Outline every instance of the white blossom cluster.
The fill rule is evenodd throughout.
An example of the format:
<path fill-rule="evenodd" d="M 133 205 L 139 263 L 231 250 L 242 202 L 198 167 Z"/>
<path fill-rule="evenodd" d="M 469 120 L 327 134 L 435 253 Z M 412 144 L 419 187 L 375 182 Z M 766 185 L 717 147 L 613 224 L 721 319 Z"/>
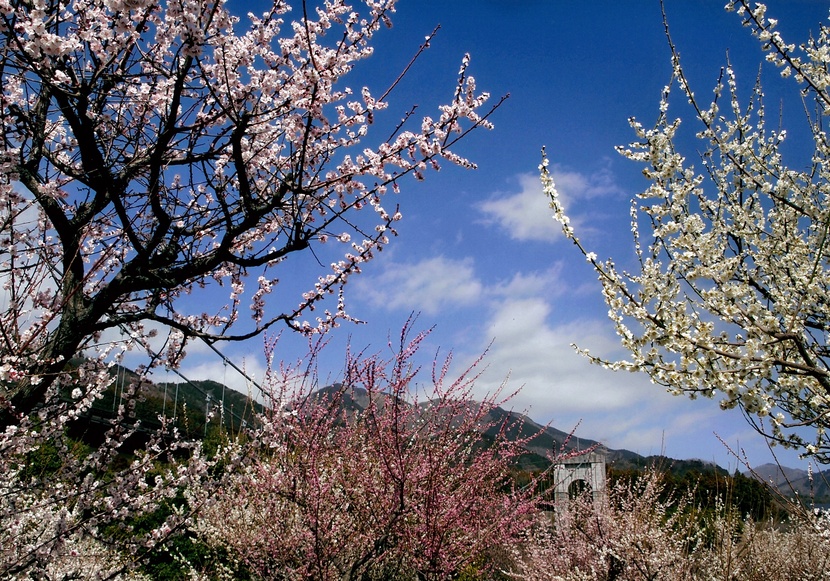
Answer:
<path fill-rule="evenodd" d="M 816 508 L 813 510 L 814 524 L 817 533 L 828 542 L 830 542 L 830 509 L 822 508 Z"/>
<path fill-rule="evenodd" d="M 66 435 L 81 403 L 44 406 L 36 418 L 28 418 L 0 433 L 0 469 L 4 476 L 0 485 L 0 575 L 5 579 L 145 579 L 137 570 L 150 552 L 164 546 L 212 496 L 224 484 L 217 474 L 217 465 L 233 471 L 245 453 L 237 443 L 229 442 L 208 459 L 199 445 L 183 441 L 174 430 L 153 435 L 144 448 L 125 454 L 124 446 L 135 434 L 138 426 L 125 420 L 136 394 L 128 389 L 117 421 L 103 431 L 104 441 L 91 447 Z M 188 487 L 198 487 L 206 495 L 189 505 L 177 504 L 149 527 L 136 530 L 135 523 L 143 517 L 153 514 Z"/>
<path fill-rule="evenodd" d="M 7 473 L 0 487 L 0 496 L 13 504 L 14 512 L 3 516 L 0 537 L 0 568 L 7 573 L 15 571 L 24 572 L 18 578 L 71 579 L 130 579 L 138 581 L 146 578 L 131 571 L 128 556 L 112 549 L 111 545 L 96 539 L 96 532 L 77 525 L 83 521 L 83 504 L 63 504 L 29 491 L 22 491 L 13 485 L 19 474 Z"/>
<path fill-rule="evenodd" d="M 747 103 L 740 102 L 736 71 L 726 66 L 709 105 L 702 105 L 692 92 L 671 39 L 674 82 L 691 105 L 702 127 L 697 135 L 705 147 L 698 168 L 688 162 L 675 146 L 680 120 L 668 117 L 670 86 L 664 90 L 657 123 L 650 129 L 634 119 L 629 120 L 638 140 L 617 150 L 626 158 L 642 164 L 651 185 L 632 200 L 630 214 L 636 262 L 632 272 L 620 271 L 613 260 L 600 261 L 581 244 L 569 222 L 544 159 L 540 168 L 545 191 L 565 235 L 572 240 L 596 269 L 615 329 L 631 359 L 610 362 L 586 355 L 612 369 L 646 371 L 654 382 L 667 387 L 670 393 L 719 398 L 723 408 L 741 407 L 756 428 L 777 443 L 796 448 L 823 461 L 830 461 L 830 439 L 825 431 L 830 425 L 830 261 L 827 256 L 830 228 L 830 146 L 823 128 L 830 110 L 829 29 L 822 25 L 819 35 L 798 48 L 783 41 L 763 5 L 740 1 L 729 3 L 759 39 L 768 59 L 799 85 L 800 92 L 815 103 L 815 113 L 806 116 L 815 149 L 804 170 L 787 164 L 781 151 L 787 132 L 767 124 L 763 89 L 757 82 Z"/>

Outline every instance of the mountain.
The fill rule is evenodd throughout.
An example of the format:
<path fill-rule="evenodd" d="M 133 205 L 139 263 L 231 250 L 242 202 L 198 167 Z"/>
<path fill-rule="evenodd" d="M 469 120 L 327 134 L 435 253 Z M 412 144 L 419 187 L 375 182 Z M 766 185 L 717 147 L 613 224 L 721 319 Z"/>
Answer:
<path fill-rule="evenodd" d="M 548 468 L 556 456 L 574 451 L 601 448 L 606 454 L 606 462 L 609 467 L 618 471 L 641 470 L 648 467 L 657 466 L 670 472 L 676 476 L 683 476 L 689 473 L 701 473 L 712 472 L 722 475 L 729 474 L 726 470 L 712 463 L 699 460 L 680 460 L 659 456 L 644 456 L 625 449 L 611 449 L 594 440 L 577 437 L 548 425 L 541 425 L 524 414 L 495 407 L 482 418 L 483 424 L 492 424 L 484 435 L 494 439 L 501 425 L 506 424 L 510 427 L 507 432 L 507 437 L 511 439 L 526 439 L 534 436 L 526 447 L 527 453 L 520 458 L 517 468 L 521 470 L 536 471 Z M 369 395 L 364 388 L 353 388 L 342 395 L 341 406 L 349 415 L 360 412 L 369 405 Z M 342 384 L 335 384 L 320 389 L 314 397 L 332 397 L 342 389 Z M 388 394 L 379 393 L 374 396 L 379 399 L 390 397 Z M 426 409 L 430 406 L 430 401 L 418 404 Z M 478 406 L 478 402 L 469 402 L 470 406 Z"/>
<path fill-rule="evenodd" d="M 256 421 L 256 415 L 264 409 L 262 405 L 245 395 L 212 380 L 191 381 L 187 380 L 182 382 L 144 383 L 139 395 L 132 404 L 128 416 L 139 420 L 148 431 L 160 427 L 158 417 L 177 418 L 176 426 L 187 437 L 201 437 L 208 433 L 205 424 L 205 413 L 209 404 L 213 414 L 211 424 L 217 426 L 223 417 L 225 429 L 234 432 Z M 574 436 L 548 425 L 541 425 L 524 414 L 495 407 L 483 419 L 484 423 L 496 424 L 485 431 L 485 437 L 494 438 L 499 426 L 504 423 L 511 426 L 507 433 L 509 438 L 524 439 L 535 436 L 526 447 L 527 452 L 519 461 L 517 469 L 532 471 L 542 470 L 550 466 L 553 458 L 563 453 L 599 447 L 605 452 L 607 465 L 617 471 L 640 470 L 655 465 L 677 476 L 688 474 L 713 472 L 724 476 L 728 472 L 717 465 L 699 460 L 680 460 L 659 456 L 642 456 L 629 450 L 607 448 L 597 441 Z M 131 406 L 124 398 L 125 387 L 138 380 L 138 376 L 130 370 L 119 366 L 112 371 L 113 383 L 93 407 L 88 416 L 92 424 L 107 424 L 115 415 L 119 405 Z M 368 392 L 362 388 L 355 388 L 342 394 L 339 405 L 349 415 L 357 414 L 370 404 Z M 342 390 L 342 384 L 332 384 L 315 392 L 309 397 L 316 398 L 331 397 Z M 373 397 L 381 399 L 392 396 L 379 392 Z M 219 413 L 219 403 L 224 402 L 224 414 Z M 802 482 L 807 475 L 797 474 L 797 481 Z M 426 408 L 432 404 L 428 401 L 418 404 Z M 478 406 L 478 402 L 469 402 L 470 406 Z"/>
<path fill-rule="evenodd" d="M 609 482 L 637 477 L 646 468 L 655 467 L 662 472 L 668 490 L 694 494 L 695 501 L 704 507 L 728 489 L 734 491 L 735 498 L 728 500 L 743 514 L 752 514 L 754 518 L 765 519 L 775 510 L 774 495 L 766 485 L 770 481 L 786 492 L 779 483 L 789 481 L 802 498 L 811 498 L 808 474 L 803 470 L 780 469 L 772 464 L 758 468 L 759 479 L 755 480 L 740 474 L 730 476 L 726 470 L 712 463 L 699 460 L 678 460 L 660 456 L 642 456 L 626 449 L 608 449 L 595 440 L 576 437 L 548 425 L 541 425 L 524 414 L 494 406 L 482 419 L 484 445 L 497 436 L 502 426 L 507 426 L 507 438 L 526 440 L 525 452 L 514 465 L 516 479 L 529 481 L 530 474 L 550 468 L 558 455 L 598 448 L 606 455 Z M 237 434 L 247 426 L 255 426 L 264 407 L 251 398 L 212 380 L 171 383 L 143 382 L 136 397 L 130 397 L 130 385 L 136 385 L 140 378 L 133 371 L 120 367 L 112 371 L 113 382 L 85 416 L 76 420 L 70 428 L 72 435 L 92 445 L 101 444 L 120 407 L 125 408 L 127 421 L 140 421 L 139 427 L 120 450 L 126 453 L 138 448 L 161 426 L 160 418 L 165 419 L 186 439 L 204 439 L 207 444 L 216 444 L 215 435 Z M 311 401 L 328 398 L 333 404 L 332 412 L 351 417 L 358 415 L 372 403 L 369 392 L 361 388 L 344 390 L 342 384 L 333 384 L 307 395 Z M 814 500 L 824 503 L 830 500 L 827 483 L 830 478 L 830 470 L 813 479 Z M 380 408 L 392 395 L 380 392 L 371 396 Z M 424 401 L 418 404 L 426 414 L 435 403 Z M 480 402 L 470 401 L 464 404 L 477 413 Z M 212 411 L 209 423 L 205 420 L 208 408 Z M 219 412 L 221 402 L 225 413 Z"/>
<path fill-rule="evenodd" d="M 804 501 L 825 504 L 830 503 L 830 469 L 813 473 L 812 477 L 807 470 L 782 467 L 773 463 L 768 463 L 743 472 L 748 476 L 752 476 L 770 485 L 781 494 L 786 497 L 792 497 L 797 496 Z"/>
<path fill-rule="evenodd" d="M 210 423 L 217 427 L 222 420 L 224 429 L 234 432 L 256 421 L 256 414 L 262 411 L 264 407 L 252 398 L 212 380 L 155 383 L 144 380 L 134 397 L 130 398 L 130 385 L 136 385 L 141 380 L 136 373 L 122 366 L 115 366 L 111 372 L 112 382 L 87 413 L 86 420 L 75 427 L 76 431 L 93 440 L 103 434 L 101 426 L 108 425 L 115 418 L 120 407 L 124 406 L 127 418 L 139 421 L 143 431 L 154 431 L 161 426 L 160 417 L 169 421 L 175 419 L 174 426 L 189 439 L 206 435 L 206 414 L 209 408 L 212 415 Z"/>
<path fill-rule="evenodd" d="M 640 470 L 655 466 L 668 471 L 678 476 L 682 476 L 690 472 L 714 472 L 725 476 L 728 472 L 715 464 L 698 460 L 681 460 L 660 456 L 643 456 L 630 450 L 609 448 L 597 441 L 572 435 L 548 425 L 542 425 L 523 414 L 496 408 L 489 413 L 495 418 L 513 423 L 519 419 L 520 431 L 514 430 L 515 434 L 508 434 L 512 437 L 527 437 L 535 433 L 538 434 L 527 447 L 529 453 L 533 455 L 537 469 L 546 467 L 551 464 L 551 459 L 562 453 L 590 449 L 596 447 L 605 451 L 607 466 L 617 471 Z"/>

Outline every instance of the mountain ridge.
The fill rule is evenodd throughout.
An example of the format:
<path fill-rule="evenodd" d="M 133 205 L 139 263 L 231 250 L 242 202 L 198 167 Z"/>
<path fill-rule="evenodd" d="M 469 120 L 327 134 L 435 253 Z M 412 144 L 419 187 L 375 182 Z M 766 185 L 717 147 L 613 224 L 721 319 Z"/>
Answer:
<path fill-rule="evenodd" d="M 525 439 L 536 434 L 525 448 L 528 453 L 521 459 L 519 468 L 526 470 L 543 470 L 550 466 L 558 455 L 576 451 L 600 448 L 605 453 L 607 466 L 619 471 L 636 470 L 657 466 L 681 475 L 691 471 L 706 472 L 710 471 L 727 476 L 728 471 L 714 463 L 695 459 L 691 460 L 674 459 L 659 455 L 643 456 L 630 450 L 609 448 L 599 441 L 575 435 L 535 421 L 526 414 L 497 406 L 489 410 L 482 419 L 484 423 L 494 423 L 484 435 L 494 437 L 500 426 L 506 423 L 510 427 L 506 433 L 510 439 Z M 364 388 L 356 387 L 345 394 L 341 403 L 351 413 L 364 409 L 369 402 L 368 394 Z M 332 395 L 342 388 L 342 384 L 334 384 L 322 388 L 315 393 L 318 398 Z M 420 406 L 430 406 L 430 400 L 419 402 Z M 469 405 L 481 405 L 480 402 L 471 401 Z M 381 393 L 375 397 L 383 397 L 389 395 Z"/>
<path fill-rule="evenodd" d="M 786 467 L 773 463 L 767 463 L 743 471 L 744 475 L 753 477 L 769 485 L 783 495 L 789 497 L 796 497 L 803 502 L 814 502 L 820 504 L 830 504 L 830 469 L 814 472 L 802 469 Z"/>
<path fill-rule="evenodd" d="M 599 441 L 572 434 L 549 425 L 540 424 L 525 413 L 497 406 L 489 410 L 483 420 L 494 424 L 485 435 L 494 438 L 499 425 L 509 425 L 508 437 L 525 439 L 535 434 L 526 447 L 527 453 L 520 461 L 519 470 L 541 470 L 549 467 L 558 455 L 575 451 L 599 448 L 605 453 L 607 465 L 616 471 L 639 470 L 655 466 L 679 475 L 691 472 L 712 472 L 728 476 L 728 471 L 715 463 L 698 459 L 675 459 L 660 455 L 644 456 L 631 450 L 610 448 Z M 168 417 L 186 411 L 188 427 L 185 431 L 194 437 L 209 432 L 205 428 L 205 414 L 209 404 L 215 414 L 209 423 L 217 425 L 224 420 L 225 429 L 238 430 L 255 421 L 255 414 L 265 408 L 251 397 L 213 380 L 186 380 L 181 382 L 144 382 L 131 415 L 149 427 L 158 423 L 157 417 L 163 414 Z M 813 498 L 822 503 L 830 501 L 830 469 L 818 472 L 811 477 L 808 471 L 774 464 L 765 464 L 742 473 L 772 486 L 786 496 L 797 495 L 803 499 Z M 126 368 L 118 367 L 113 371 L 113 384 L 94 405 L 90 414 L 105 418 L 114 415 L 123 386 L 139 378 L 134 372 Z M 364 388 L 356 387 L 345 392 L 340 403 L 349 414 L 364 410 L 369 403 L 368 393 Z M 312 397 L 324 397 L 343 390 L 342 384 L 336 383 L 312 392 Z M 224 400 L 225 414 L 218 413 L 218 404 Z M 418 402 L 420 406 L 430 406 L 429 400 Z M 391 397 L 381 392 L 374 397 Z M 471 400 L 470 405 L 482 405 Z"/>

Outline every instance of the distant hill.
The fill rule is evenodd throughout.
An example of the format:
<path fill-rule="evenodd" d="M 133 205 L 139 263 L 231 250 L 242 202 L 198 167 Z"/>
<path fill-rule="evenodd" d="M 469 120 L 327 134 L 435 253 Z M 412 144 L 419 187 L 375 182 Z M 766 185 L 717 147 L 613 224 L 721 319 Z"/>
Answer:
<path fill-rule="evenodd" d="M 606 452 L 606 459 L 608 466 L 618 471 L 633 470 L 640 470 L 648 467 L 657 466 L 677 476 L 682 476 L 691 472 L 705 473 L 712 472 L 727 476 L 727 471 L 716 464 L 699 460 L 680 460 L 659 456 L 643 456 L 629 450 L 605 448 L 600 442 L 589 439 L 572 436 L 568 433 L 550 426 L 541 425 L 524 414 L 495 407 L 482 419 L 487 423 L 491 422 L 498 426 L 505 422 L 513 427 L 506 433 L 508 437 L 514 439 L 524 439 L 536 435 L 526 448 L 527 452 L 519 461 L 518 469 L 531 471 L 547 469 L 558 454 L 600 447 Z M 369 396 L 364 388 L 355 388 L 344 395 L 341 405 L 350 413 L 360 412 L 369 404 Z M 318 390 L 317 397 L 330 396 L 343 387 L 339 383 Z M 484 433 L 490 437 L 495 437 L 498 428 L 494 426 Z M 430 402 L 421 402 L 421 406 L 428 407 Z M 383 393 L 376 397 L 390 397 Z M 478 405 L 475 401 L 469 405 Z"/>
<path fill-rule="evenodd" d="M 792 497 L 797 494 L 800 499 L 807 502 L 813 501 L 822 504 L 830 503 L 830 469 L 814 472 L 812 480 L 807 470 L 783 467 L 773 463 L 767 463 L 744 472 L 745 475 L 753 476 L 770 485 L 785 497 Z"/>
<path fill-rule="evenodd" d="M 699 506 L 707 507 L 726 489 L 734 490 L 735 497 L 728 500 L 744 514 L 752 514 L 755 518 L 764 519 L 777 510 L 772 494 L 766 484 L 771 482 L 787 494 L 781 483 L 789 481 L 802 498 L 812 498 L 806 471 L 788 469 L 778 470 L 777 466 L 767 465 L 758 468 L 759 481 L 739 474 L 733 476 L 710 461 L 673 459 L 662 456 L 642 456 L 626 449 L 609 449 L 594 440 L 574 437 L 551 426 L 543 426 L 523 414 L 495 407 L 483 418 L 483 425 L 493 424 L 483 432 L 483 445 L 495 438 L 501 426 L 508 425 L 507 438 L 527 440 L 534 436 L 525 447 L 526 451 L 513 466 L 517 482 L 530 482 L 531 474 L 548 469 L 560 454 L 599 447 L 606 454 L 609 482 L 639 477 L 646 468 L 655 467 L 661 471 L 668 491 L 691 492 Z M 94 446 L 102 442 L 119 408 L 124 407 L 128 421 L 139 421 L 139 428 L 124 444 L 120 452 L 127 453 L 136 449 L 161 427 L 160 418 L 165 419 L 186 439 L 204 439 L 208 447 L 216 443 L 215 437 L 218 433 L 237 434 L 248 426 L 255 426 L 264 407 L 251 398 L 212 380 L 156 383 L 143 382 L 138 397 L 129 398 L 130 384 L 135 385 L 140 378 L 133 372 L 121 366 L 112 371 L 113 382 L 85 417 L 76 420 L 69 429 L 71 434 Z M 312 392 L 308 397 L 313 400 L 338 395 L 335 412 L 353 416 L 358 415 L 372 403 L 368 392 L 360 387 L 345 391 L 340 383 Z M 827 485 L 830 475 L 828 471 L 813 479 L 816 502 L 830 501 Z M 389 394 L 378 393 L 373 396 L 378 405 L 382 405 Z M 434 403 L 425 401 L 418 404 L 427 412 Z M 472 401 L 465 404 L 476 409 L 480 403 Z M 212 409 L 210 421 L 206 424 L 206 411 Z"/>
<path fill-rule="evenodd" d="M 265 408 L 250 397 L 212 380 L 152 383 L 145 382 L 129 416 L 140 421 L 149 431 L 160 427 L 159 416 L 176 419 L 176 427 L 187 437 L 201 437 L 208 432 L 205 425 L 205 413 L 209 405 L 213 412 L 210 425 L 218 427 L 220 419 L 224 418 L 224 429 L 234 432 L 257 421 L 255 416 Z M 519 461 L 518 469 L 532 471 L 546 469 L 559 453 L 601 446 L 596 440 L 572 436 L 564 431 L 537 423 L 526 415 L 496 407 L 484 419 L 500 424 L 505 421 L 512 427 L 507 436 L 518 439 L 537 434 L 526 448 L 527 452 Z M 603 447 L 609 467 L 617 471 L 636 470 L 657 466 L 679 477 L 689 473 L 714 473 L 726 475 L 727 471 L 712 463 L 694 459 L 688 460 L 673 459 L 662 456 L 643 456 L 629 450 Z M 95 422 L 106 423 L 114 417 L 119 405 L 127 403 L 123 400 L 124 388 L 139 379 L 132 370 L 118 366 L 112 370 L 113 382 L 88 414 Z M 365 389 L 356 388 L 344 394 L 340 404 L 347 413 L 354 414 L 363 410 L 369 405 L 369 395 Z M 319 390 L 310 396 L 317 398 L 329 396 L 342 389 L 342 384 L 333 384 Z M 799 483 L 799 493 L 803 494 L 806 471 L 791 471 L 794 480 Z M 495 437 L 496 428 L 492 427 L 484 436 Z M 224 414 L 219 413 L 220 402 L 224 402 Z M 763 479 L 777 481 L 764 473 Z M 385 394 L 377 394 L 378 398 L 391 397 Z M 421 406 L 428 407 L 430 402 L 421 402 Z M 827 494 L 826 484 L 821 494 Z"/>
<path fill-rule="evenodd" d="M 206 415 L 209 409 L 212 414 L 210 424 L 218 427 L 222 421 L 224 429 L 234 432 L 256 421 L 256 414 L 263 410 L 263 406 L 251 398 L 212 380 L 202 380 L 156 383 L 148 381 L 143 382 L 135 397 L 130 401 L 129 386 L 139 381 L 139 376 L 133 371 L 121 366 L 115 366 L 111 372 L 112 382 L 86 415 L 88 425 L 75 427 L 85 433 L 96 432 L 90 426 L 108 424 L 115 417 L 120 406 L 125 406 L 127 417 L 132 421 L 140 421 L 140 425 L 147 431 L 153 431 L 161 426 L 160 417 L 171 421 L 175 418 L 174 426 L 188 438 L 201 437 L 206 433 Z"/>
<path fill-rule="evenodd" d="M 643 456 L 630 450 L 607 448 L 599 442 L 591 439 L 573 436 L 568 433 L 550 426 L 543 426 L 525 415 L 495 407 L 490 414 L 498 419 L 521 420 L 521 430 L 516 437 L 526 437 L 536 433 L 540 434 L 528 445 L 528 452 L 533 456 L 529 459 L 538 468 L 549 467 L 552 458 L 561 453 L 600 447 L 605 451 L 607 466 L 619 471 L 638 470 L 655 466 L 680 476 L 690 472 L 714 472 L 726 475 L 727 471 L 717 465 L 697 460 L 681 460 L 660 456 Z"/>

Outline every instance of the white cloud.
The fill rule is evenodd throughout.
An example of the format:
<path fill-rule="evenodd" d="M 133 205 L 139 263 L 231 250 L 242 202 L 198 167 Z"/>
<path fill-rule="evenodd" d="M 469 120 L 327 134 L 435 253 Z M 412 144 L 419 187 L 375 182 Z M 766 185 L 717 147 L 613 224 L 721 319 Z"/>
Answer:
<path fill-rule="evenodd" d="M 523 297 L 543 296 L 549 298 L 559 296 L 573 290 L 572 286 L 565 283 L 562 278 L 562 270 L 563 266 L 561 262 L 557 262 L 550 268 L 545 271 L 528 273 L 520 272 L 515 272 L 509 281 L 502 281 L 491 287 L 486 289 L 488 296 L 501 299 L 507 299 Z"/>
<path fill-rule="evenodd" d="M 479 204 L 478 208 L 486 217 L 486 223 L 497 223 L 512 238 L 516 240 L 535 241 L 553 241 L 559 233 L 559 226 L 554 222 L 548 202 L 543 193 L 539 177 L 532 174 L 520 174 L 518 178 L 520 188 L 519 192 L 506 197 L 501 195 L 492 198 Z"/>
<path fill-rule="evenodd" d="M 665 453 L 676 458 L 699 457 L 724 461 L 728 454 L 712 433 L 716 431 L 732 443 L 746 429 L 741 417 L 720 412 L 716 401 L 694 401 L 668 395 L 662 387 L 651 384 L 646 374 L 612 372 L 590 363 L 571 347 L 571 342 L 607 358 L 624 357 L 602 301 L 588 295 L 599 292 L 595 281 L 590 285 L 574 271 L 566 256 L 540 267 L 523 255 L 509 261 L 489 262 L 483 253 L 476 263 L 471 257 L 458 259 L 441 255 L 407 264 L 397 248 L 396 254 L 385 253 L 372 271 L 350 282 L 350 297 L 359 300 L 362 309 L 375 312 L 367 319 L 379 323 L 378 312 L 417 311 L 438 327 L 429 340 L 456 353 L 453 369 L 460 373 L 493 341 L 482 365 L 486 366 L 476 384 L 476 397 L 498 390 L 508 376 L 507 392 L 522 388 L 508 406 L 542 423 L 552 422 L 559 429 L 570 430 L 581 420 L 577 435 L 601 441 L 612 448 L 626 448 L 645 454 Z M 545 227 L 555 235 L 556 229 L 535 175 L 518 176 L 520 193 L 500 199 L 494 198 L 480 205 L 480 210 L 517 240 L 534 240 Z M 557 169 L 554 174 L 565 201 L 596 200 L 620 193 L 609 173 L 601 171 L 591 176 Z M 220 363 L 197 365 L 192 360 L 190 372 L 197 377 L 215 378 L 223 370 Z M 370 345 L 383 330 L 374 324 L 373 336 L 364 340 Z M 584 205 L 596 209 L 598 202 Z M 487 247 L 470 250 L 486 252 Z"/>
<path fill-rule="evenodd" d="M 498 193 L 486 201 L 479 204 L 477 209 L 485 215 L 485 223 L 496 224 L 514 240 L 552 242 L 562 237 L 560 227 L 553 219 L 548 200 L 543 192 L 538 174 L 521 174 L 516 177 L 521 191 L 508 195 Z M 564 207 L 569 209 L 571 200 L 588 201 L 603 197 L 618 195 L 623 191 L 615 182 L 612 173 L 607 169 L 602 169 L 592 174 L 586 174 L 554 167 L 552 175 Z M 572 224 L 581 236 L 589 232 L 589 221 L 584 217 L 577 215 L 570 215 Z"/>
<path fill-rule="evenodd" d="M 616 183 L 613 175 L 607 167 L 590 174 L 566 170 L 555 165 L 551 173 L 559 193 L 567 199 L 576 200 L 592 200 L 598 198 L 618 195 L 624 193 L 622 189 Z"/>
<path fill-rule="evenodd" d="M 608 336 L 607 327 L 600 322 L 588 319 L 567 320 L 553 327 L 548 322 L 552 309 L 545 299 L 538 297 L 504 301 L 493 310 L 485 332 L 494 342 L 487 359 L 489 368 L 482 379 L 481 387 L 492 390 L 509 373 L 511 386 L 522 386 L 522 390 L 514 402 L 519 408 L 529 407 L 534 418 L 546 420 L 567 415 L 575 418 L 582 414 L 613 410 L 629 404 L 638 393 L 622 387 L 618 378 L 577 354 L 571 346 L 572 341 L 599 351 L 607 351 L 615 346 L 612 338 Z"/>
<path fill-rule="evenodd" d="M 444 307 L 475 304 L 481 298 L 483 290 L 482 284 L 476 276 L 472 258 L 457 260 L 438 256 L 410 264 L 404 264 L 391 262 L 384 264 L 384 272 L 369 279 L 361 279 L 354 283 L 363 301 L 386 310 L 401 309 L 422 312 L 429 315 L 435 315 Z"/>

